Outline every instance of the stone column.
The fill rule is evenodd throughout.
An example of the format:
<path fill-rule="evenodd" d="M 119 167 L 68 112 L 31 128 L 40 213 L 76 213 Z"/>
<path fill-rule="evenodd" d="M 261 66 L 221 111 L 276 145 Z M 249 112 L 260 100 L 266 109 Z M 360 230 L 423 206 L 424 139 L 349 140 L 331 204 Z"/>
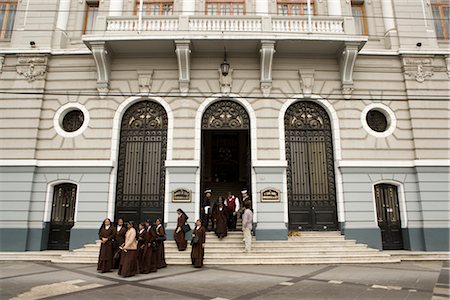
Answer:
<path fill-rule="evenodd" d="M 328 15 L 331 16 L 341 16 L 342 14 L 341 1 L 339 0 L 327 0 L 328 10 Z"/>
<path fill-rule="evenodd" d="M 110 0 L 109 16 L 122 16 L 123 10 L 123 0 Z"/>
<path fill-rule="evenodd" d="M 195 13 L 195 0 L 182 0 L 182 15 L 194 15 Z"/>
<path fill-rule="evenodd" d="M 383 0 L 381 1 L 382 7 L 383 19 L 385 30 L 385 47 L 389 49 L 390 48 L 397 48 L 399 45 L 397 32 L 394 19 L 394 13 L 392 0 Z"/>
<path fill-rule="evenodd" d="M 256 15 L 260 15 L 267 16 L 269 12 L 269 1 L 267 0 L 255 0 L 255 13 Z"/>
<path fill-rule="evenodd" d="M 385 29 L 385 33 L 387 33 L 390 31 L 395 29 L 394 14 L 392 3 L 392 0 L 382 0 L 381 2 L 382 6 L 383 20 Z"/>
<path fill-rule="evenodd" d="M 61 0 L 60 3 L 58 13 L 56 28 L 62 31 L 65 31 L 67 28 L 68 19 L 70 10 L 70 0 Z"/>

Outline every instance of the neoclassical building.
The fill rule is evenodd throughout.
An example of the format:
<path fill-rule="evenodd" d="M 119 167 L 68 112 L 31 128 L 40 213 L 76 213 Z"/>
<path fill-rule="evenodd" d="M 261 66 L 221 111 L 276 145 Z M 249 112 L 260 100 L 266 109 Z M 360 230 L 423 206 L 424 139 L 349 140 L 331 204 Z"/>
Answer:
<path fill-rule="evenodd" d="M 176 208 L 182 208 L 193 220 L 199 217 L 203 189 L 212 188 L 214 199 L 229 192 L 239 195 L 242 188 L 248 189 L 253 202 L 256 240 L 286 240 L 290 231 L 339 231 L 346 237 L 379 249 L 449 250 L 449 78 L 450 74 L 448 21 L 449 1 L 443 0 L 345 0 L 232 0 L 128 0 L 77 1 L 63 0 L 0 0 L 0 204 L 0 249 L 16 251 L 77 248 L 96 239 L 99 226 L 105 217 L 139 221 L 161 217 L 170 238 L 176 224 Z"/>

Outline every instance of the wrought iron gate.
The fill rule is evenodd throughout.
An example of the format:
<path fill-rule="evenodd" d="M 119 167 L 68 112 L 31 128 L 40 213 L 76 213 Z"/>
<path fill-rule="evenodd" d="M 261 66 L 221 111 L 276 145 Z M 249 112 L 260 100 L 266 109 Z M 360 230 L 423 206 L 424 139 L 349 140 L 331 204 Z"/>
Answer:
<path fill-rule="evenodd" d="M 376 201 L 378 225 L 381 231 L 383 250 L 396 250 L 403 249 L 402 231 L 397 188 L 396 186 L 388 184 L 379 184 L 375 186 L 375 197 Z"/>
<path fill-rule="evenodd" d="M 48 243 L 48 250 L 65 250 L 69 249 L 70 231 L 74 224 L 75 207 L 76 201 L 77 185 L 69 183 L 63 183 L 65 184 L 60 184 L 54 187 L 52 207 L 50 229 Z"/>
<path fill-rule="evenodd" d="M 285 129 L 286 157 L 288 161 L 287 176 L 289 217 L 289 230 L 334 230 L 338 229 L 337 222 L 336 195 L 335 188 L 334 165 L 331 126 L 329 116 L 321 106 L 313 102 L 306 101 L 296 103 L 289 107 L 285 115 Z"/>
<path fill-rule="evenodd" d="M 160 104 L 150 101 L 142 101 L 131 106 L 124 114 L 121 125 L 116 196 L 116 218 L 120 217 L 138 222 L 148 219 L 163 218 L 164 212 L 165 170 L 164 163 L 166 159 L 167 137 L 167 115 L 164 109 Z"/>

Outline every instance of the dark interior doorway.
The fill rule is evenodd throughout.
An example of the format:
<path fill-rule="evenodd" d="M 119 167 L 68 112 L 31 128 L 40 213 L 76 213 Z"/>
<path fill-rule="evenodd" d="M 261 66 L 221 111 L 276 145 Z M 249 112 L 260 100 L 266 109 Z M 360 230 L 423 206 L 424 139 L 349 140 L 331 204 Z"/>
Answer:
<path fill-rule="evenodd" d="M 202 119 L 201 162 L 201 185 L 202 197 L 204 189 L 208 188 L 212 189 L 212 203 L 213 205 L 219 196 L 226 197 L 228 192 L 232 192 L 236 196 L 241 198 L 241 188 L 251 189 L 251 168 L 250 135 L 250 126 L 249 117 L 245 109 L 239 103 L 226 99 L 210 105 L 203 115 Z"/>

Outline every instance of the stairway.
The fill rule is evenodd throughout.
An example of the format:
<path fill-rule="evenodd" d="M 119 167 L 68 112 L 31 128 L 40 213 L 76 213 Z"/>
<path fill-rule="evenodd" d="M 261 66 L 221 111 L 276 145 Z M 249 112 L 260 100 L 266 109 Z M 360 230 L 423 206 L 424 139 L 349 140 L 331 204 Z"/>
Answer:
<path fill-rule="evenodd" d="M 358 244 L 353 240 L 347 240 L 338 232 L 302 232 L 300 236 L 291 237 L 286 241 L 253 241 L 251 253 L 243 253 L 243 235 L 241 231 L 231 232 L 221 241 L 211 232 L 207 232 L 204 264 L 211 265 L 254 264 L 329 264 L 352 263 L 395 263 L 400 262 L 400 258 L 392 256 L 376 249 L 372 249 L 363 244 Z M 95 244 L 89 244 L 84 247 L 62 255 L 52 260 L 54 263 L 96 263 L 100 245 L 99 241 Z M 186 251 L 179 252 L 174 241 L 165 241 L 166 263 L 173 265 L 181 265 L 190 264 L 190 245 Z"/>

